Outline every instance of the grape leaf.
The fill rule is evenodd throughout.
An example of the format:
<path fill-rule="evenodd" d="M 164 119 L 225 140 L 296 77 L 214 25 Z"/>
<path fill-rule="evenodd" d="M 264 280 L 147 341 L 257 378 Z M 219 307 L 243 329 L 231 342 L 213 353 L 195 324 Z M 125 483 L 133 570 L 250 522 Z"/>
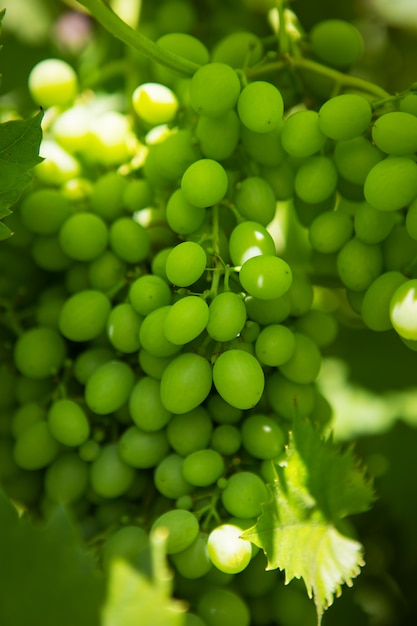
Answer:
<path fill-rule="evenodd" d="M 151 580 L 131 566 L 124 560 L 118 559 L 113 562 L 111 567 L 109 585 L 105 603 L 103 608 L 101 626 L 151 626 L 184 626 L 184 607 L 180 602 L 166 596 Z"/>
<path fill-rule="evenodd" d="M 342 584 L 352 585 L 352 579 L 360 573 L 360 567 L 364 565 L 362 544 L 340 531 L 341 520 L 348 515 L 361 512 L 368 509 L 374 497 L 372 485 L 365 477 L 363 470 L 358 465 L 351 448 L 343 451 L 332 442 L 331 438 L 324 440 L 308 421 L 297 419 L 290 437 L 285 459 L 276 470 L 276 480 L 268 486 L 270 500 L 264 504 L 262 513 L 254 526 L 246 530 L 242 536 L 264 550 L 268 560 L 267 569 L 285 570 L 287 584 L 294 578 L 303 578 L 309 597 L 314 597 L 319 625 L 324 610 L 331 605 L 335 594 L 340 596 Z"/>
<path fill-rule="evenodd" d="M 0 491 L 0 624 L 10 626 L 21 626 L 26 623 L 32 626 L 48 626 L 52 625 L 67 626 L 99 626 L 100 608 L 104 593 L 104 585 L 103 578 L 96 569 L 92 555 L 83 548 L 73 525 L 67 514 L 63 508 L 57 508 L 46 523 L 35 523 L 26 516 L 19 518 L 16 509 Z"/>
<path fill-rule="evenodd" d="M 41 123 L 44 113 L 41 111 L 33 117 L 27 120 L 11 120 L 0 124 L 0 221 L 11 213 L 10 207 L 17 201 L 23 190 L 32 180 L 31 169 L 43 160 L 39 155 L 40 144 L 42 136 Z M 0 241 L 10 235 L 10 230 L 3 225 L 0 234 Z"/>

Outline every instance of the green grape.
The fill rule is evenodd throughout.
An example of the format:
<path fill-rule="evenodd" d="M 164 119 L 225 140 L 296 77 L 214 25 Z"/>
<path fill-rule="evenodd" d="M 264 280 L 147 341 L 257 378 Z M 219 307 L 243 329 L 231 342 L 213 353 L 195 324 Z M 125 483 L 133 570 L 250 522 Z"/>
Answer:
<path fill-rule="evenodd" d="M 111 309 L 111 304 L 106 295 L 99 291 L 95 290 L 83 290 L 69 297 L 62 307 L 59 319 L 59 328 L 62 334 L 68 339 L 75 342 L 82 342 L 91 340 L 99 336 L 105 329 L 107 319 Z"/>
<path fill-rule="evenodd" d="M 319 203 L 324 201 L 331 196 L 335 192 L 338 180 L 337 171 L 333 162 L 330 158 L 321 155 L 308 157 L 297 170 L 294 183 L 295 187 L 295 191 L 299 198 L 305 202 L 312 203 Z"/>
<path fill-rule="evenodd" d="M 87 380 L 85 388 L 85 400 L 88 407 L 95 413 L 99 415 L 107 415 L 112 413 L 122 407 L 127 401 L 133 387 L 135 378 L 133 371 L 129 365 L 122 361 L 112 360 L 97 367 Z"/>
<path fill-rule="evenodd" d="M 60 502 L 66 505 L 71 504 L 79 500 L 85 493 L 88 487 L 89 479 L 88 465 L 74 452 L 65 452 L 52 462 L 46 470 L 44 479 L 45 493 L 51 500 Z"/>
<path fill-rule="evenodd" d="M 23 224 L 33 233 L 44 235 L 50 235 L 58 232 L 62 224 L 70 216 L 71 206 L 67 199 L 57 189 L 43 188 L 35 190 L 24 198 L 20 207 L 20 214 Z"/>
<path fill-rule="evenodd" d="M 327 19 L 321 21 L 314 25 L 310 33 L 310 39 L 313 53 L 322 61 L 329 65 L 339 68 L 344 68 L 357 62 L 363 54 L 364 48 L 364 41 L 361 33 L 354 25 L 347 21 L 338 19 Z"/>
<path fill-rule="evenodd" d="M 177 183 L 178 179 L 182 177 L 188 167 L 200 158 L 201 154 L 196 145 L 193 135 L 189 129 L 181 129 L 171 133 L 162 141 L 154 145 L 153 148 L 155 154 L 156 162 L 160 175 L 168 181 Z"/>
<path fill-rule="evenodd" d="M 235 70 L 225 63 L 217 62 L 212 62 L 206 64 L 197 70 L 191 79 L 190 88 L 190 100 L 194 110 L 201 114 L 213 117 L 221 116 L 234 107 L 238 99 L 240 91 L 240 80 Z"/>
<path fill-rule="evenodd" d="M 105 498 L 118 498 L 127 492 L 132 485 L 135 475 L 135 470 L 122 459 L 119 455 L 118 444 L 112 443 L 102 447 L 98 456 L 92 463 L 90 467 L 90 485 L 94 492 L 99 496 Z"/>
<path fill-rule="evenodd" d="M 255 473 L 248 471 L 241 471 L 229 477 L 226 486 L 221 495 L 221 500 L 227 512 L 231 515 L 243 519 L 256 518 L 262 513 L 262 504 L 266 502 L 269 498 L 267 489 L 261 478 Z"/>
<path fill-rule="evenodd" d="M 249 626 L 250 622 L 250 613 L 246 603 L 239 594 L 234 591 L 217 587 L 211 587 L 203 592 L 198 601 L 197 610 L 198 615 L 203 619 L 206 626 L 229 626 L 233 623 L 234 626 Z"/>
<path fill-rule="evenodd" d="M 311 222 L 308 234 L 310 243 L 313 249 L 323 254 L 331 254 L 339 251 L 352 237 L 354 228 L 351 217 L 346 213 L 337 209 L 336 211 L 327 211 L 320 214 Z"/>
<path fill-rule="evenodd" d="M 212 373 L 210 364 L 205 358 L 197 354 L 191 353 L 183 353 L 171 361 L 165 369 L 162 375 L 161 382 L 161 400 L 166 409 L 175 414 L 181 414 L 190 411 L 198 406 L 205 400 L 209 393 L 212 385 Z"/>
<path fill-rule="evenodd" d="M 177 300 L 169 309 L 165 318 L 163 330 L 165 337 L 172 343 L 178 345 L 183 345 L 190 342 L 201 334 L 206 327 L 209 319 L 209 308 L 205 300 L 199 296 L 189 295 Z"/>
<path fill-rule="evenodd" d="M 279 90 L 272 83 L 258 80 L 248 84 L 242 89 L 237 102 L 237 108 L 239 117 L 243 125 L 255 132 L 266 133 L 272 131 L 282 124 L 284 108 L 284 104 L 282 96 Z"/>
<path fill-rule="evenodd" d="M 361 311 L 362 318 L 367 327 L 375 331 L 386 331 L 391 329 L 392 325 L 390 317 L 390 302 L 394 293 L 407 279 L 401 272 L 395 271 L 389 271 L 383 273 L 375 279 L 367 289 L 362 300 Z"/>
<path fill-rule="evenodd" d="M 295 177 L 296 175 L 294 165 L 288 161 L 285 161 L 273 167 L 264 167 L 261 171 L 262 176 L 271 186 L 274 191 L 276 200 L 281 201 L 288 200 L 293 197 L 295 190 Z"/>
<path fill-rule="evenodd" d="M 86 441 L 90 434 L 90 425 L 87 417 L 83 409 L 78 403 L 70 399 L 64 398 L 53 402 L 48 411 L 47 418 L 49 429 L 53 437 L 60 443 L 71 447 L 80 445 Z"/>
<path fill-rule="evenodd" d="M 127 270 L 127 264 L 118 257 L 110 250 L 105 250 L 100 256 L 90 262 L 87 269 L 87 273 L 88 283 L 91 288 L 106 292 L 110 291 L 124 282 Z"/>
<path fill-rule="evenodd" d="M 181 179 L 181 188 L 187 201 L 197 207 L 205 208 L 216 204 L 222 200 L 226 194 L 228 186 L 228 178 L 225 170 L 222 165 L 213 159 L 204 158 L 196 161 L 187 167 Z"/>
<path fill-rule="evenodd" d="M 287 117 L 283 125 L 281 136 L 281 140 L 283 148 L 289 155 L 300 158 L 305 158 L 311 156 L 320 151 L 326 141 L 326 136 L 321 130 L 319 126 L 319 117 L 317 112 L 312 110 L 299 110 Z"/>
<path fill-rule="evenodd" d="M 228 574 L 236 574 L 243 571 L 249 564 L 252 554 L 251 542 L 240 538 L 243 530 L 239 527 L 228 523 L 224 523 L 212 530 L 209 535 L 207 544 L 209 557 L 211 561 L 217 569 Z"/>
<path fill-rule="evenodd" d="M 59 453 L 60 446 L 50 432 L 48 425 L 44 420 L 34 422 L 24 430 L 16 440 L 13 451 L 14 460 L 19 467 L 25 470 L 38 470 L 46 467 L 52 463 Z"/>
<path fill-rule="evenodd" d="M 406 215 L 405 224 L 407 232 L 412 239 L 417 240 L 417 200 L 414 200 L 409 206 Z"/>
<path fill-rule="evenodd" d="M 212 117 L 205 115 L 200 115 L 196 128 L 196 137 L 201 151 L 204 157 L 218 161 L 226 159 L 233 155 L 237 147 L 240 136 L 240 121 L 235 111 L 232 108 L 219 117 Z"/>
<path fill-rule="evenodd" d="M 92 213 L 84 212 L 79 212 L 71 215 L 64 221 L 59 231 L 59 242 L 65 254 L 71 258 L 80 261 L 90 261 L 96 258 L 102 254 L 106 248 L 108 241 L 108 230 L 105 222 L 101 217 Z"/>
<path fill-rule="evenodd" d="M 250 258 L 243 263 L 239 272 L 239 278 L 243 288 L 250 296 L 264 300 L 268 300 L 278 298 L 282 296 L 289 290 L 292 280 L 292 272 L 290 267 L 287 262 L 280 258 L 272 255 L 261 255 Z"/>
<path fill-rule="evenodd" d="M 328 346 L 334 341 L 337 335 L 339 326 L 337 321 L 331 313 L 317 309 L 311 309 L 296 320 L 294 326 L 294 330 L 311 338 L 319 348 Z"/>
<path fill-rule="evenodd" d="M 250 296 L 245 299 L 245 304 L 247 313 L 249 319 L 263 325 L 274 324 L 278 324 L 287 319 L 290 314 L 291 308 L 290 300 L 287 293 L 280 297 L 268 300 L 261 299 Z"/>
<path fill-rule="evenodd" d="M 37 235 L 33 241 L 31 249 L 31 253 L 35 263 L 38 267 L 49 272 L 60 272 L 70 267 L 73 261 L 62 249 L 57 235 L 53 234 L 54 235 Z"/>
<path fill-rule="evenodd" d="M 363 202 L 358 207 L 354 215 L 354 227 L 356 237 L 363 242 L 369 244 L 376 244 L 381 242 L 386 239 L 394 227 L 398 217 L 395 212 L 384 212 L 372 207 L 367 203 Z"/>
<path fill-rule="evenodd" d="M 383 160 L 384 156 L 383 152 L 370 142 L 366 137 L 360 135 L 353 138 L 336 142 L 333 157 L 338 171 L 345 180 L 356 185 L 363 185 L 369 172 L 375 164 Z"/>
<path fill-rule="evenodd" d="M 263 393 L 265 381 L 264 374 L 261 366 L 255 357 L 251 354 L 243 350 L 236 349 L 232 349 L 224 352 L 217 357 L 213 369 L 213 381 L 217 391 L 224 400 L 233 406 L 240 409 L 248 409 L 254 407 L 259 401 Z"/>
<path fill-rule="evenodd" d="M 279 324 L 273 324 L 265 327 L 260 331 L 255 343 L 255 352 L 258 359 L 262 364 L 270 366 L 280 366 L 289 360 L 295 352 L 295 340 L 294 333 L 286 326 Z"/>
<path fill-rule="evenodd" d="M 257 414 L 248 416 L 244 421 L 241 428 L 242 440 L 242 444 L 246 451 L 255 458 L 263 460 L 266 459 L 272 459 L 278 456 L 284 449 L 285 438 L 282 430 L 272 418 L 262 414 Z"/>
<path fill-rule="evenodd" d="M 264 51 L 263 44 L 260 38 L 256 35 L 247 31 L 236 31 L 225 36 L 215 44 L 211 52 L 211 58 L 213 62 L 218 62 L 225 63 L 235 68 L 249 67 L 255 64 L 262 58 Z"/>
<path fill-rule="evenodd" d="M 185 457 L 182 466 L 182 474 L 186 481 L 191 484 L 198 487 L 205 487 L 214 484 L 223 475 L 225 468 L 225 464 L 223 459 L 219 452 L 211 449 L 204 449 L 195 451 Z"/>
<path fill-rule="evenodd" d="M 17 368 L 20 373 L 29 378 L 38 379 L 43 379 L 56 375 L 63 365 L 65 360 L 67 351 L 65 342 L 61 336 L 56 330 L 49 328 L 35 326 L 23 332 L 18 338 L 14 345 L 14 361 Z"/>
<path fill-rule="evenodd" d="M 40 296 L 37 303 L 37 309 L 35 313 L 36 326 L 47 327 L 57 329 L 58 327 L 60 311 L 67 297 L 66 290 L 61 288 L 55 289 L 52 287 L 43 291 Z"/>
<path fill-rule="evenodd" d="M 275 194 L 268 182 L 258 176 L 250 176 L 237 183 L 234 195 L 234 203 L 240 214 L 248 220 L 256 221 L 266 227 L 275 216 L 276 206 Z"/>
<path fill-rule="evenodd" d="M 417 149 L 417 118 L 412 114 L 402 111 L 391 111 L 380 116 L 376 119 L 372 127 L 372 139 L 377 147 L 384 152 L 391 155 L 404 156 L 413 154 Z"/>
<path fill-rule="evenodd" d="M 177 245 L 171 249 L 166 259 L 166 264 L 165 268 L 167 277 L 170 282 L 179 287 L 186 287 L 191 285 L 199 279 L 205 271 L 207 262 L 207 256 L 203 247 L 192 241 L 186 241 Z"/>
<path fill-rule="evenodd" d="M 212 435 L 211 443 L 211 447 L 218 452 L 223 455 L 229 456 L 237 453 L 241 446 L 241 435 L 239 429 L 231 424 L 221 424 L 215 428 Z"/>
<path fill-rule="evenodd" d="M 170 510 L 157 518 L 153 523 L 151 527 L 151 534 L 162 527 L 168 531 L 167 543 L 166 546 L 167 554 L 176 554 L 186 549 L 192 544 L 199 534 L 199 525 L 197 519 L 191 512 L 184 510 Z"/>
<path fill-rule="evenodd" d="M 290 359 L 280 366 L 280 372 L 287 378 L 295 383 L 304 384 L 312 383 L 318 376 L 321 366 L 321 355 L 317 346 L 313 340 L 307 336 L 297 332 L 294 333 L 295 341 L 295 349 Z"/>
<path fill-rule="evenodd" d="M 368 100 L 362 96 L 357 94 L 343 94 L 334 97 L 327 101 L 320 107 L 319 114 L 319 125 L 322 132 L 329 138 L 339 141 L 352 139 L 360 135 L 369 127 L 372 117 L 372 109 Z"/>
<path fill-rule="evenodd" d="M 298 317 L 309 311 L 313 303 L 314 295 L 313 286 L 309 277 L 298 270 L 293 273 L 293 279 L 290 287 L 287 293 L 290 303 L 290 315 L 294 317 Z"/>
<path fill-rule="evenodd" d="M 89 280 L 88 273 L 89 268 L 88 264 L 80 262 L 74 262 L 70 266 L 65 273 L 65 287 L 66 291 L 70 294 L 74 294 L 78 292 L 91 289 L 91 285 Z"/>
<path fill-rule="evenodd" d="M 111 224 L 109 231 L 109 240 L 110 246 L 114 253 L 122 260 L 128 263 L 139 263 L 143 261 L 148 257 L 150 250 L 150 242 L 148 233 L 140 224 L 129 217 L 120 217 Z"/>
<path fill-rule="evenodd" d="M 105 347 L 91 347 L 77 355 L 74 361 L 73 368 L 73 374 L 75 379 L 81 384 L 85 385 L 88 379 L 95 370 L 101 365 L 114 359 L 114 351 Z"/>
<path fill-rule="evenodd" d="M 78 452 L 80 459 L 84 461 L 89 463 L 97 459 L 101 449 L 99 443 L 91 439 L 85 442 L 79 447 Z"/>
<path fill-rule="evenodd" d="M 16 440 L 24 430 L 32 425 L 32 424 L 45 419 L 47 414 L 46 409 L 36 402 L 32 401 L 16 408 L 12 415 L 10 425 L 10 432 Z"/>
<path fill-rule="evenodd" d="M 146 274 L 134 280 L 131 284 L 129 290 L 129 299 L 134 309 L 141 315 L 146 316 L 154 310 L 166 306 L 170 304 L 171 300 L 171 291 L 166 281 L 157 275 L 151 274 Z"/>
<path fill-rule="evenodd" d="M 156 488 L 164 497 L 176 500 L 191 493 L 194 488 L 184 477 L 182 473 L 183 458 L 177 454 L 173 453 L 166 456 L 159 462 L 154 471 L 153 480 Z"/>
<path fill-rule="evenodd" d="M 172 121 L 176 116 L 179 104 L 176 96 L 172 90 L 163 84 L 148 82 L 140 85 L 135 88 L 132 95 L 132 101 L 133 109 L 140 119 L 149 125 L 154 126 Z"/>
<path fill-rule="evenodd" d="M 63 185 L 70 180 L 80 176 L 81 172 L 80 162 L 71 154 L 65 150 L 57 143 L 51 139 L 44 138 L 41 142 L 39 151 L 44 160 L 34 167 L 34 172 L 39 182 L 49 186 Z"/>
<path fill-rule="evenodd" d="M 122 176 L 116 171 L 110 171 L 101 175 L 93 184 L 89 197 L 92 211 L 107 222 L 111 222 L 121 216 L 124 211 L 124 194 L 128 185 L 126 178 Z"/>
<path fill-rule="evenodd" d="M 28 86 L 31 97 L 36 103 L 45 108 L 57 105 L 68 105 L 72 103 L 78 92 L 78 81 L 77 76 L 73 68 L 66 62 L 60 59 L 48 58 L 37 63 L 30 71 L 28 79 Z"/>
<path fill-rule="evenodd" d="M 242 298 L 234 292 L 227 291 L 217 294 L 210 304 L 208 309 L 209 315 L 207 325 L 207 331 L 210 336 L 217 341 L 225 342 L 236 338 L 242 330 L 246 321 L 246 309 Z"/>
<path fill-rule="evenodd" d="M 403 111 L 415 115 L 417 114 L 417 94 L 413 93 L 409 93 L 400 99 L 399 106 L 400 111 Z"/>
<path fill-rule="evenodd" d="M 142 347 L 150 354 L 156 357 L 171 357 L 180 351 L 181 346 L 172 343 L 165 337 L 164 330 L 165 320 L 170 309 L 170 304 L 153 310 L 143 320 L 139 332 L 139 340 Z"/>
<path fill-rule="evenodd" d="M 206 218 L 206 211 L 204 207 L 197 207 L 188 202 L 182 189 L 176 189 L 171 195 L 168 200 L 166 207 L 166 220 L 170 228 L 175 232 L 181 235 L 191 234 L 200 228 L 203 224 Z"/>
<path fill-rule="evenodd" d="M 312 412 L 314 408 L 316 398 L 314 388 L 312 384 L 297 383 L 283 376 L 279 371 L 275 371 L 267 378 L 266 385 L 266 395 L 271 407 L 277 414 L 287 420 L 291 421 L 298 416 L 309 416 Z"/>
<path fill-rule="evenodd" d="M 160 381 L 148 376 L 142 376 L 135 384 L 129 396 L 129 413 L 134 423 L 140 428 L 145 431 L 157 431 L 167 425 L 171 418 L 171 413 L 162 405 L 160 397 Z"/>
<path fill-rule="evenodd" d="M 281 125 L 272 131 L 266 133 L 262 132 L 261 133 L 253 131 L 242 125 L 240 132 L 242 145 L 248 156 L 261 166 L 272 167 L 280 165 L 287 156 L 281 144 L 281 137 L 282 127 Z"/>
<path fill-rule="evenodd" d="M 123 194 L 122 203 L 129 212 L 134 213 L 150 206 L 153 201 L 153 190 L 148 181 L 142 178 L 138 178 L 136 179 L 128 179 L 127 184 L 123 186 Z"/>
<path fill-rule="evenodd" d="M 160 380 L 163 372 L 166 367 L 176 355 L 165 357 L 159 357 L 152 354 L 142 348 L 139 352 L 139 356 L 138 358 L 139 364 L 144 374 L 157 379 Z"/>
<path fill-rule="evenodd" d="M 411 265 L 412 268 L 417 254 L 417 243 L 415 239 L 410 236 L 404 223 L 397 223 L 381 245 L 383 254 L 384 265 L 384 269 L 389 271 L 394 270 L 400 271 L 407 274 Z"/>
<path fill-rule="evenodd" d="M 124 431 L 119 440 L 118 445 L 119 454 L 121 459 L 130 466 L 139 469 L 148 469 L 156 466 L 162 459 L 166 457 L 169 451 L 169 444 L 164 430 L 152 432 L 147 432 L 142 430 L 136 426 L 130 426 Z"/>
<path fill-rule="evenodd" d="M 70 153 L 75 154 L 79 153 L 86 149 L 88 139 L 89 127 L 91 120 L 91 112 L 88 105 L 80 103 L 73 103 L 71 107 L 60 111 L 59 115 L 52 121 L 51 131 L 52 137 L 57 141 L 59 145 Z"/>
<path fill-rule="evenodd" d="M 196 408 L 182 414 L 174 415 L 167 425 L 166 432 L 169 443 L 172 449 L 179 455 L 184 457 L 198 450 L 207 448 L 210 442 L 213 428 L 212 422 L 209 414 L 203 406 L 197 406 Z"/>
<path fill-rule="evenodd" d="M 417 165 L 413 159 L 402 156 L 391 156 L 377 163 L 369 172 L 365 181 L 364 188 L 364 193 L 366 201 L 373 207 L 379 210 L 386 211 L 394 211 L 402 208 L 408 205 L 417 195 Z"/>
<path fill-rule="evenodd" d="M 209 62 L 210 58 L 209 52 L 204 44 L 197 38 L 187 33 L 179 32 L 168 32 L 157 39 L 157 45 L 167 51 L 200 65 L 204 65 Z M 181 74 L 155 63 L 155 74 L 160 82 L 167 84 L 174 84 Z"/>
<path fill-rule="evenodd" d="M 400 284 L 394 292 L 390 301 L 389 312 L 392 325 L 394 329 L 398 334 L 402 338 L 409 341 L 417 341 L 417 279 L 410 279 Z"/>
<path fill-rule="evenodd" d="M 341 280 L 346 287 L 354 291 L 362 291 L 368 288 L 371 283 L 381 274 L 383 267 L 383 257 L 381 249 L 378 245 L 372 245 L 364 243 L 357 238 L 351 238 L 339 251 L 337 257 L 337 270 Z"/>
<path fill-rule="evenodd" d="M 107 167 L 112 167 L 117 166 L 125 162 L 131 155 L 131 148 L 134 138 L 131 129 L 131 122 L 124 113 L 113 110 L 105 110 L 99 112 L 98 116 L 94 116 L 89 125 L 88 141 L 86 145 L 84 156 L 89 161 Z"/>
<path fill-rule="evenodd" d="M 232 230 L 229 240 L 229 250 L 231 259 L 235 266 L 239 266 L 249 259 L 255 256 L 264 255 L 274 256 L 276 252 L 274 240 L 271 235 L 261 223 L 250 221 L 244 221 L 239 224 Z"/>
<path fill-rule="evenodd" d="M 277 570 L 266 570 L 267 566 L 267 561 L 265 555 L 259 552 L 251 561 L 246 569 L 242 573 L 238 580 L 238 589 L 247 599 L 256 598 L 265 603 L 265 597 L 269 592 L 273 592 L 278 584 L 279 576 Z M 265 622 L 272 623 L 272 620 Z M 253 611 L 251 613 L 253 617 Z"/>
<path fill-rule="evenodd" d="M 141 557 L 149 547 L 149 537 L 145 530 L 139 526 L 130 525 L 119 528 L 106 538 L 101 551 L 101 561 L 104 572 L 108 573 L 114 560 L 124 559 L 134 567 L 138 567 Z"/>
<path fill-rule="evenodd" d="M 138 351 L 140 347 L 139 332 L 143 318 L 138 314 L 130 303 L 122 302 L 113 307 L 107 319 L 106 325 L 107 335 L 110 342 L 116 350 L 123 353 L 130 354 Z"/>
<path fill-rule="evenodd" d="M 212 564 L 209 558 L 207 545 L 208 535 L 200 531 L 195 540 L 185 549 L 175 554 L 171 555 L 171 560 L 177 572 L 186 579 L 199 579 L 206 575 L 212 568 Z M 184 625 L 188 626 L 200 626 L 200 623 L 194 620 L 188 624 L 187 620 Z M 205 626 L 202 621 L 201 626 Z"/>

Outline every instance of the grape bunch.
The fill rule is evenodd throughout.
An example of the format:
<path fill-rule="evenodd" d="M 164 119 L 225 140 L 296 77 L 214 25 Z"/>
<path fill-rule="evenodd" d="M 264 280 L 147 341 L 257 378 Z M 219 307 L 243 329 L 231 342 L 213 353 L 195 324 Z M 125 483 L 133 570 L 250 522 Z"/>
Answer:
<path fill-rule="evenodd" d="M 294 90 L 288 96 L 288 74 L 268 74 L 268 52 L 259 36 L 244 31 L 225 36 L 211 49 L 185 32 L 164 34 L 157 41 L 159 47 L 199 66 L 190 78 L 157 64 L 149 64 L 148 78 L 133 89 L 127 103 L 111 94 L 82 90 L 77 74 L 67 62 L 52 58 L 39 62 L 29 74 L 29 88 L 33 101 L 45 109 L 42 163 L 35 167 L 35 179 L 8 221 L 16 235 L 0 247 L 1 265 L 11 270 L 0 280 L 1 301 L 7 303 L 1 350 L 0 406 L 7 417 L 2 428 L 2 481 L 11 497 L 44 514 L 60 502 L 73 510 L 87 539 L 104 535 L 99 556 L 104 572 L 121 553 L 136 565 L 148 567 L 149 533 L 161 527 L 168 528 L 167 553 L 176 576 L 177 593 L 191 602 L 188 626 L 234 624 L 238 626 L 272 623 L 279 611 L 268 599 L 280 574 L 265 571 L 265 557 L 253 544 L 241 538 L 242 531 L 254 525 L 269 497 L 267 488 L 282 460 L 294 417 L 302 416 L 324 432 L 333 412 L 317 383 L 324 349 L 333 342 L 346 318 L 378 332 L 391 331 L 413 351 L 417 345 L 416 265 L 417 241 L 417 97 L 411 90 L 398 97 L 379 98 L 356 85 L 337 94 L 321 96 L 309 91 L 310 76 L 305 76 L 305 99 Z M 347 68 L 356 61 L 364 46 L 358 30 L 343 21 L 320 22 L 309 35 L 307 53 L 321 68 Z M 192 581 L 206 581 L 208 590 L 196 595 Z M 307 605 L 303 624 L 315 618 Z"/>

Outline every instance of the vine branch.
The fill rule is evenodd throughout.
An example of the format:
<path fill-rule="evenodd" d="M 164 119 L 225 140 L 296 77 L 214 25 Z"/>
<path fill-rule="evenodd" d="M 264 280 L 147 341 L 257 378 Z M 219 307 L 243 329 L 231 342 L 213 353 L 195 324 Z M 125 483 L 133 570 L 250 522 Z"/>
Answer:
<path fill-rule="evenodd" d="M 126 44 L 140 51 L 146 58 L 159 63 L 175 71 L 188 75 L 193 75 L 199 69 L 199 65 L 184 58 L 174 54 L 160 47 L 154 42 L 127 24 L 102 0 L 78 0 L 78 2 L 87 8 L 95 19 L 107 30 L 114 36 Z"/>

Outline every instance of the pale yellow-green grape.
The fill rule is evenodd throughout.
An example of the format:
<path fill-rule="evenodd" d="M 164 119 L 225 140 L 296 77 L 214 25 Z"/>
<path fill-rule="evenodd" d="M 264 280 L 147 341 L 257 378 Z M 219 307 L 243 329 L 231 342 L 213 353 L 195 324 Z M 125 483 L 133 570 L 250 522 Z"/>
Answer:
<path fill-rule="evenodd" d="M 171 89 L 162 84 L 149 82 L 139 85 L 134 91 L 132 95 L 132 103 L 135 111 L 139 118 L 149 125 L 154 126 L 172 121 L 176 116 L 178 108 L 178 99 Z"/>
<path fill-rule="evenodd" d="M 57 58 L 50 58 L 38 62 L 32 69 L 28 78 L 28 87 L 33 100 L 40 106 L 47 108 L 56 105 L 68 105 L 73 102 L 78 92 L 78 80 L 76 72 L 69 63 Z"/>

